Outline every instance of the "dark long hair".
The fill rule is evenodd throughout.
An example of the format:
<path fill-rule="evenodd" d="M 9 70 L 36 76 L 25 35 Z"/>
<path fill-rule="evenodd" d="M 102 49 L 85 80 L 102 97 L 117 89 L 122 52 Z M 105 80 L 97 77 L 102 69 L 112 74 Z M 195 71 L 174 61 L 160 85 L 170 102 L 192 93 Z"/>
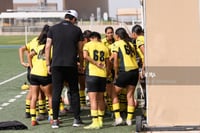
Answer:
<path fill-rule="evenodd" d="M 93 32 L 89 30 L 85 30 L 83 33 L 83 39 L 86 38 L 87 40 L 88 43 L 90 40 L 90 34 Z"/>
<path fill-rule="evenodd" d="M 49 30 L 50 26 L 46 24 L 46 26 L 45 24 L 40 34 L 37 39 L 39 44 L 39 45 L 44 44 L 46 44 L 47 34 Z"/>
<path fill-rule="evenodd" d="M 136 25 L 132 27 L 132 33 L 136 33 L 138 35 L 144 35 L 144 31 L 142 27 L 140 25 Z"/>
<path fill-rule="evenodd" d="M 133 56 L 134 52 L 133 46 L 132 48 L 130 44 L 131 40 L 131 39 L 128 34 L 124 28 L 118 28 L 115 32 L 115 34 L 119 36 L 120 38 L 120 39 L 124 40 L 128 47 L 130 51 L 130 55 Z"/>
<path fill-rule="evenodd" d="M 49 30 L 50 26 L 46 24 L 46 26 L 45 24 L 40 34 L 37 39 L 38 41 L 38 43 L 39 45 L 46 44 L 47 38 L 47 34 Z M 42 51 L 42 53 L 45 53 L 45 45 Z"/>
<path fill-rule="evenodd" d="M 97 38 L 97 40 L 101 40 L 101 36 L 100 33 L 93 31 L 92 33 L 91 31 L 90 38 Z"/>

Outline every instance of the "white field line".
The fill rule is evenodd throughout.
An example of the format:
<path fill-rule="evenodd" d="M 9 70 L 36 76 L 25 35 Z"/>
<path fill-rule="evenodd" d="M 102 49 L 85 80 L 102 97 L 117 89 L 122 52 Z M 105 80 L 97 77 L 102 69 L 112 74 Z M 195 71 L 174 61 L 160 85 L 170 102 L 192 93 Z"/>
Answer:
<path fill-rule="evenodd" d="M 0 82 L 0 85 L 2 85 L 13 80 L 18 78 L 28 73 L 26 72 L 24 72 L 11 78 L 2 82 Z"/>
<path fill-rule="evenodd" d="M 17 99 L 10 99 L 8 102 L 10 103 L 15 101 Z"/>
<path fill-rule="evenodd" d="M 21 95 L 16 95 L 15 98 L 13 98 L 9 100 L 8 100 L 7 104 L 6 102 L 1 105 L 0 106 L 0 110 L 2 110 L 4 106 L 5 107 L 9 105 L 9 104 L 15 102 L 16 101 L 16 97 L 17 98 L 23 97 L 21 96 L 27 93 L 26 91 L 23 91 L 19 94 Z M 28 73 L 26 72 L 24 72 L 11 78 L 0 83 L 0 85 L 2 85 L 6 83 L 16 79 Z"/>
<path fill-rule="evenodd" d="M 4 107 L 10 104 L 11 103 L 4 103 L 0 106 Z"/>
<path fill-rule="evenodd" d="M 0 105 L 0 110 L 1 110 L 7 106 L 11 103 L 13 103 L 19 98 L 20 98 L 28 92 L 26 91 L 22 91 L 20 94 L 15 96 L 16 97 L 9 100 L 7 101 L 9 102 L 6 102 Z"/>
<path fill-rule="evenodd" d="M 16 95 L 15 98 L 19 98 L 23 96 L 21 95 Z"/>

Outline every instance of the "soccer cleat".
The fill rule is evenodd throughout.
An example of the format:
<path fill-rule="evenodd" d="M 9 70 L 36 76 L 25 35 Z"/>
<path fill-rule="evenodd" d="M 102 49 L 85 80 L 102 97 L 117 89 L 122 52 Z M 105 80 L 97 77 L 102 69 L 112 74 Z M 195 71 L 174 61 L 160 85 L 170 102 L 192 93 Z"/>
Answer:
<path fill-rule="evenodd" d="M 51 123 L 52 121 L 51 127 L 54 129 L 59 128 L 59 121 L 57 120 L 52 120 Z"/>
<path fill-rule="evenodd" d="M 53 124 L 54 120 L 50 119 L 49 121 L 51 125 Z M 61 120 L 57 120 L 58 124 L 61 124 L 63 122 Z"/>
<path fill-rule="evenodd" d="M 31 125 L 34 126 L 38 125 L 40 124 L 36 121 L 31 121 Z"/>
<path fill-rule="evenodd" d="M 130 120 L 126 120 L 126 125 L 131 126 L 132 125 L 132 121 Z"/>
<path fill-rule="evenodd" d="M 71 105 L 67 111 L 69 113 L 73 113 L 73 111 L 71 107 Z"/>
<path fill-rule="evenodd" d="M 31 117 L 30 113 L 26 112 L 25 114 L 25 118 L 31 118 Z"/>
<path fill-rule="evenodd" d="M 25 90 L 29 89 L 29 84 L 28 86 L 26 82 L 21 86 L 21 90 Z"/>
<path fill-rule="evenodd" d="M 99 127 L 102 128 L 103 126 L 103 122 L 101 121 L 99 121 Z"/>
<path fill-rule="evenodd" d="M 81 119 L 74 119 L 73 124 L 72 126 L 75 127 L 79 127 L 83 125 L 84 124 Z"/>
<path fill-rule="evenodd" d="M 115 122 L 111 125 L 116 126 L 123 124 L 123 120 L 120 116 L 120 118 L 115 119 Z"/>
<path fill-rule="evenodd" d="M 67 114 L 67 110 L 66 109 L 62 109 L 64 110 L 59 111 L 59 116 L 63 116 Z"/>
<path fill-rule="evenodd" d="M 100 129 L 101 128 L 99 124 L 95 123 L 93 123 L 89 125 L 84 127 L 84 129 Z"/>
<path fill-rule="evenodd" d="M 36 120 L 39 121 L 45 120 L 45 115 L 41 115 L 37 116 Z"/>

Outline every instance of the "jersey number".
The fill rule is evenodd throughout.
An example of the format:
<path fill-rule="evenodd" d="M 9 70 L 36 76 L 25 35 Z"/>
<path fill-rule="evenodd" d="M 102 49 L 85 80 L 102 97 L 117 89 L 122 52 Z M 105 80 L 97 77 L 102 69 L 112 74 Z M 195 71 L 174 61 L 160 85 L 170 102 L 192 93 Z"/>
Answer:
<path fill-rule="evenodd" d="M 127 55 L 130 55 L 131 54 L 130 47 L 129 49 L 128 45 L 124 45 L 125 51 Z M 135 55 L 134 51 L 133 54 Z"/>
<path fill-rule="evenodd" d="M 45 56 L 42 49 L 41 51 L 40 49 L 38 56 L 37 55 L 38 59 L 45 60 Z"/>
<path fill-rule="evenodd" d="M 105 60 L 104 55 L 105 55 L 104 51 L 102 51 L 94 50 L 93 53 L 94 57 L 92 58 L 96 61 L 101 60 L 99 61 L 104 61 Z M 100 56 L 97 55 L 100 53 Z"/>

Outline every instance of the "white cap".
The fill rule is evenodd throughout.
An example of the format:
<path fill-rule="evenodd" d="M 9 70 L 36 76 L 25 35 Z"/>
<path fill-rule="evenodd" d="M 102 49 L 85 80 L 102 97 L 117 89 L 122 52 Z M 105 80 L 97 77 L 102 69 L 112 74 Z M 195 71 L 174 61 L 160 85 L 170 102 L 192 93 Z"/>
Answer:
<path fill-rule="evenodd" d="M 76 10 L 67 10 L 66 14 L 68 14 L 74 16 L 76 18 L 78 18 L 78 14 Z"/>

